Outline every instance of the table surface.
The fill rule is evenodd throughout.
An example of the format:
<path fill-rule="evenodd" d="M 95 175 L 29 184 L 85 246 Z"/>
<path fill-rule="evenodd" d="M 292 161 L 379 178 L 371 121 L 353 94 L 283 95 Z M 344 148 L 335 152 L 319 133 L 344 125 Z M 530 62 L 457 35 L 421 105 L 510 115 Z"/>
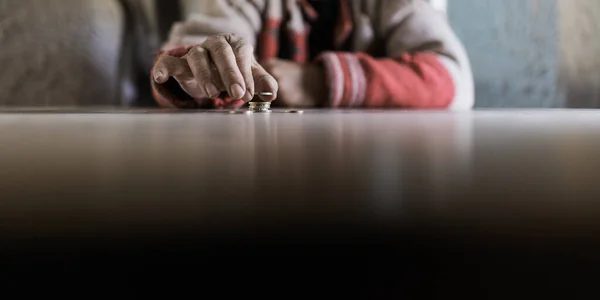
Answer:
<path fill-rule="evenodd" d="M 443 112 L 371 111 L 306 111 L 302 114 L 275 112 L 268 114 L 232 114 L 216 111 L 177 112 L 168 110 L 54 109 L 6 109 L 0 112 L 0 188 L 3 203 L 0 208 L 1 230 L 4 234 L 45 234 L 89 231 L 155 230 L 166 226 L 201 227 L 211 224 L 234 224 L 238 226 L 260 220 L 265 224 L 301 224 L 338 221 L 367 225 L 418 223 L 430 224 L 473 223 L 516 234 L 548 227 L 597 230 L 600 220 L 600 111 L 532 110 L 501 110 L 458 113 Z M 518 232 L 512 232 L 516 223 L 521 225 Z"/>
<path fill-rule="evenodd" d="M 44 252 L 61 241 L 118 240 L 111 246 L 176 236 L 186 240 L 207 241 L 214 237 L 285 236 L 284 240 L 320 237 L 320 241 L 347 239 L 356 242 L 368 237 L 424 237 L 429 251 L 415 250 L 399 265 L 408 272 L 407 278 L 431 282 L 430 290 L 451 290 L 461 284 L 465 291 L 477 291 L 463 285 L 474 279 L 491 290 L 509 292 L 501 279 L 513 276 L 513 271 L 530 261 L 534 273 L 522 273 L 523 280 L 556 272 L 555 261 L 566 261 L 564 253 L 584 266 L 598 265 L 596 248 L 587 247 L 600 239 L 600 110 L 484 110 L 458 113 L 430 111 L 306 111 L 302 114 L 275 112 L 268 114 L 230 114 L 224 111 L 119 110 L 115 109 L 5 109 L 0 112 L 0 250 L 42 247 Z M 553 279 L 560 283 L 569 278 L 578 287 L 583 277 L 574 279 L 572 269 Z M 511 257 L 498 260 L 518 248 L 524 253 L 536 253 L 516 261 Z M 484 251 L 475 261 L 474 248 L 496 250 L 492 260 Z M 534 260 L 547 251 L 556 251 L 543 262 Z M 442 241 L 454 240 L 454 250 L 439 251 L 451 244 Z M 484 265 L 489 273 L 484 285 L 481 272 Z M 552 295 L 547 281 L 539 286 Z M 414 264 L 418 255 L 427 268 Z M 456 269 L 464 270 L 463 276 L 457 276 Z"/>

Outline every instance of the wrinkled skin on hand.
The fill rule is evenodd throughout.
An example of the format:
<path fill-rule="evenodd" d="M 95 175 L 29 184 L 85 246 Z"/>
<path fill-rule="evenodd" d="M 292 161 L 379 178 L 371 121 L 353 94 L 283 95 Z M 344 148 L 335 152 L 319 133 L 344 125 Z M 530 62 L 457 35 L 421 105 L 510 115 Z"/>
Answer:
<path fill-rule="evenodd" d="M 214 99 L 219 97 L 225 91 L 231 98 L 236 100 L 240 99 L 248 102 L 254 98 L 255 93 L 270 92 L 273 96 L 260 96 L 262 101 L 272 101 L 276 99 L 279 88 L 278 84 L 274 77 L 265 70 L 255 59 L 253 46 L 243 39 L 231 34 L 210 36 L 200 45 L 191 48 L 186 55 L 180 58 L 164 55 L 159 58 L 153 71 L 155 81 L 160 84 L 167 82 L 171 76 L 177 81 L 183 90 L 193 97 L 198 99 L 207 98 Z"/>

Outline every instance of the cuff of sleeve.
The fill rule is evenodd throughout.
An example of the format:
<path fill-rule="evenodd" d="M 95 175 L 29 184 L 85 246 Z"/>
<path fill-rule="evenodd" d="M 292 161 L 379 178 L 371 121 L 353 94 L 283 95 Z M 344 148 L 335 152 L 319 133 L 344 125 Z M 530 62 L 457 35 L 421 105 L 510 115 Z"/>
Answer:
<path fill-rule="evenodd" d="M 328 100 L 327 105 L 331 107 L 362 107 L 365 102 L 367 86 L 367 82 L 364 70 L 357 55 L 348 53 L 325 52 L 316 60 L 323 64 L 325 68 L 329 91 Z"/>

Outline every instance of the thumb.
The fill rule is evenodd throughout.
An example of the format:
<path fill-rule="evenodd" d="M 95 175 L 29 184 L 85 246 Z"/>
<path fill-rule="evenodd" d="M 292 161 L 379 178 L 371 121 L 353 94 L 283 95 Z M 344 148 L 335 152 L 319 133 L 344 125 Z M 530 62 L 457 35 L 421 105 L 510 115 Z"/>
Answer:
<path fill-rule="evenodd" d="M 252 75 L 254 79 L 255 87 L 255 92 L 258 94 L 262 101 L 269 102 L 274 101 L 277 97 L 279 86 L 277 80 L 270 74 L 258 63 L 254 63 L 252 67 Z M 261 95 L 261 93 L 270 93 L 270 95 Z"/>

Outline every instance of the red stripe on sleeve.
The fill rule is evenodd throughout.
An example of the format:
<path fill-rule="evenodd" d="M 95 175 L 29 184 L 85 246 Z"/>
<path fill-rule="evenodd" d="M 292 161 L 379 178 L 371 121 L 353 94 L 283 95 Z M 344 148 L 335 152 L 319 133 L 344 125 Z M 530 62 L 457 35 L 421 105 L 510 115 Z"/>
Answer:
<path fill-rule="evenodd" d="M 322 55 L 318 60 L 324 64 L 327 75 L 330 92 L 330 106 L 337 107 L 371 107 L 432 108 L 447 108 L 453 100 L 455 93 L 455 86 L 450 73 L 434 53 L 405 54 L 396 59 L 387 58 L 377 59 L 363 53 L 334 53 L 330 52 Z"/>
<path fill-rule="evenodd" d="M 281 21 L 276 19 L 270 19 L 265 22 L 259 38 L 258 51 L 259 49 L 259 60 L 262 61 L 271 59 L 277 57 L 279 50 L 279 32 L 281 24 Z"/>
<path fill-rule="evenodd" d="M 432 108 L 446 108 L 452 103 L 455 93 L 455 86 L 450 73 L 434 53 L 418 53 L 413 55 L 405 54 L 397 59 L 375 59 L 365 54 L 358 54 L 367 79 L 367 86 L 365 106 L 372 107 Z"/>

